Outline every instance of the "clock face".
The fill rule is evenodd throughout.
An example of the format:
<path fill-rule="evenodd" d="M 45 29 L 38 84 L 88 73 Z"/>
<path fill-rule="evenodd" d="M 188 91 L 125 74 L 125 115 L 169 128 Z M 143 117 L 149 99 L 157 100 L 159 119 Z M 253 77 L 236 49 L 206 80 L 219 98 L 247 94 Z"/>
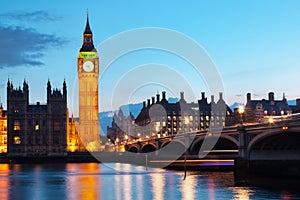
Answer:
<path fill-rule="evenodd" d="M 85 72 L 89 72 L 93 71 L 94 67 L 94 66 L 93 62 L 89 61 L 87 61 L 83 63 L 83 69 Z"/>

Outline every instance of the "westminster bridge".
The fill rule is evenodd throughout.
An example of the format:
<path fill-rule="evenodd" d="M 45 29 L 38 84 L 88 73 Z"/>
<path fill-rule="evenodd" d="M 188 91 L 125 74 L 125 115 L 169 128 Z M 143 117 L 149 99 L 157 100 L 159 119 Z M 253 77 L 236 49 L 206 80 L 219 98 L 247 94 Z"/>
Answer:
<path fill-rule="evenodd" d="M 201 166 L 201 160 L 216 160 L 234 163 L 236 169 L 242 169 L 242 171 L 254 171 L 264 173 L 268 172 L 273 173 L 280 173 L 286 169 L 297 176 L 300 176 L 300 115 L 292 115 L 273 119 L 267 123 L 252 124 L 246 123 L 236 126 L 223 128 L 221 132 L 217 134 L 209 131 L 201 131 L 181 134 L 160 138 L 150 138 L 145 140 L 135 141 L 129 141 L 126 145 L 126 151 L 139 154 L 152 153 L 159 158 L 168 158 L 169 154 L 180 152 L 179 159 L 198 160 L 197 166 Z M 216 144 L 211 148 L 200 148 L 204 142 L 211 143 Z M 269 170 L 270 168 L 275 169 L 277 165 L 277 171 Z M 164 147 L 169 150 L 164 152 Z M 220 161 L 217 163 L 223 165 Z M 151 157 L 155 159 L 156 156 Z"/>
<path fill-rule="evenodd" d="M 199 155 L 201 146 L 205 140 L 216 141 L 214 146 L 211 150 L 201 149 L 205 152 L 210 151 L 209 154 L 220 155 L 220 156 L 228 154 L 245 158 L 252 160 L 267 159 L 300 159 L 300 116 L 293 116 L 286 119 L 282 118 L 272 120 L 272 123 L 248 124 L 243 124 L 236 126 L 223 128 L 221 132 L 216 134 L 212 131 L 200 131 L 174 135 L 161 138 L 153 138 L 137 141 L 131 141 L 127 143 L 126 148 L 127 151 L 137 153 L 146 153 L 158 151 L 168 145 L 172 145 L 174 150 L 176 149 L 177 151 L 186 150 L 184 153 L 187 155 Z"/>

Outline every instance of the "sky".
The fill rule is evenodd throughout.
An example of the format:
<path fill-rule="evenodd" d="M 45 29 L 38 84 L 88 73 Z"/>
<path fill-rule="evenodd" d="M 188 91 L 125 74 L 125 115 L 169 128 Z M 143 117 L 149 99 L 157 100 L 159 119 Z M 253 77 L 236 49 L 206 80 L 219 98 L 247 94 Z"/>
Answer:
<path fill-rule="evenodd" d="M 142 30 L 150 27 L 159 30 L 166 30 L 194 41 L 204 50 L 198 59 L 204 59 L 203 55 L 210 58 L 217 73 L 213 73 L 212 79 L 222 83 L 225 101 L 230 105 L 235 102 L 245 103 L 246 92 L 251 92 L 253 99 L 267 98 L 267 92 L 274 91 L 276 99 L 281 99 L 284 91 L 288 99 L 300 98 L 300 80 L 299 76 L 300 68 L 300 2 L 296 0 L 281 1 L 273 0 L 264 0 L 240 1 L 236 0 L 218 1 L 192 1 L 160 0 L 144 1 L 139 0 L 115 1 L 90 0 L 82 1 L 71 0 L 61 1 L 53 0 L 51 1 L 18 0 L 2 2 L 0 10 L 0 100 L 6 108 L 6 84 L 8 79 L 12 80 L 15 87 L 21 86 L 25 78 L 29 85 L 31 103 L 39 102 L 46 103 L 46 84 L 49 78 L 53 87 L 61 89 L 64 78 L 68 87 L 68 105 L 70 113 L 78 116 L 77 69 L 77 56 L 82 43 L 82 35 L 86 21 L 86 14 L 88 9 L 91 28 L 93 32 L 94 42 L 100 56 L 100 75 L 99 82 L 100 102 L 99 107 L 101 111 L 113 110 L 124 104 L 131 103 L 139 103 L 165 90 L 168 96 L 178 97 L 180 91 L 185 91 L 187 101 L 195 101 L 203 90 L 209 95 L 219 96 L 210 89 L 210 83 L 204 75 L 195 71 L 190 61 L 185 59 L 180 55 L 158 48 L 147 48 L 132 50 L 120 55 L 109 64 L 104 70 L 103 65 L 107 60 L 108 52 L 117 52 L 121 49 L 137 43 L 134 39 L 128 40 L 123 39 L 120 43 L 116 43 L 118 36 L 128 32 L 138 34 L 136 30 Z M 174 37 L 169 38 L 169 46 L 179 44 L 185 47 Z M 181 51 L 197 55 L 198 51 L 188 48 L 182 48 Z M 203 70 L 213 71 L 210 65 L 203 65 Z M 136 36 L 143 39 L 149 36 L 145 34 Z M 157 44 L 164 44 L 165 39 L 161 39 Z"/>

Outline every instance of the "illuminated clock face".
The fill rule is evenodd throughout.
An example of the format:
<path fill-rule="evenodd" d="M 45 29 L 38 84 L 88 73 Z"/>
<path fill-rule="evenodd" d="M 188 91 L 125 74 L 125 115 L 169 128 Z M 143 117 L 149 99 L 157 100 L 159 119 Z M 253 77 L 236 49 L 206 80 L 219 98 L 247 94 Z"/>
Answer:
<path fill-rule="evenodd" d="M 93 71 L 94 67 L 94 66 L 93 62 L 89 61 L 87 61 L 83 63 L 83 69 L 85 72 L 89 72 Z"/>

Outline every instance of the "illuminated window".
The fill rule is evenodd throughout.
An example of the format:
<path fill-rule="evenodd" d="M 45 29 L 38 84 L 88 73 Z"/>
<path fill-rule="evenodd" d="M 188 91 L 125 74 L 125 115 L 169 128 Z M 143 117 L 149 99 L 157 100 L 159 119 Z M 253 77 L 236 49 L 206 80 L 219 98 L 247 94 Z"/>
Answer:
<path fill-rule="evenodd" d="M 14 141 L 14 144 L 21 144 L 21 140 L 19 136 L 14 136 L 13 140 L 14 139 L 13 143 Z"/>
<path fill-rule="evenodd" d="M 36 124 L 34 128 L 36 132 L 37 131 L 39 130 L 39 124 Z"/>
<path fill-rule="evenodd" d="M 176 120 L 176 116 L 173 116 L 173 120 Z"/>
<path fill-rule="evenodd" d="M 171 120 L 171 116 L 168 116 L 168 120 Z"/>
<path fill-rule="evenodd" d="M 206 116 L 206 121 L 209 121 L 209 116 Z"/>
<path fill-rule="evenodd" d="M 166 122 L 162 122 L 162 126 L 166 126 Z"/>
<path fill-rule="evenodd" d="M 14 122 L 14 126 L 13 130 L 17 131 L 21 129 L 20 126 L 20 121 L 19 120 L 15 120 Z"/>

